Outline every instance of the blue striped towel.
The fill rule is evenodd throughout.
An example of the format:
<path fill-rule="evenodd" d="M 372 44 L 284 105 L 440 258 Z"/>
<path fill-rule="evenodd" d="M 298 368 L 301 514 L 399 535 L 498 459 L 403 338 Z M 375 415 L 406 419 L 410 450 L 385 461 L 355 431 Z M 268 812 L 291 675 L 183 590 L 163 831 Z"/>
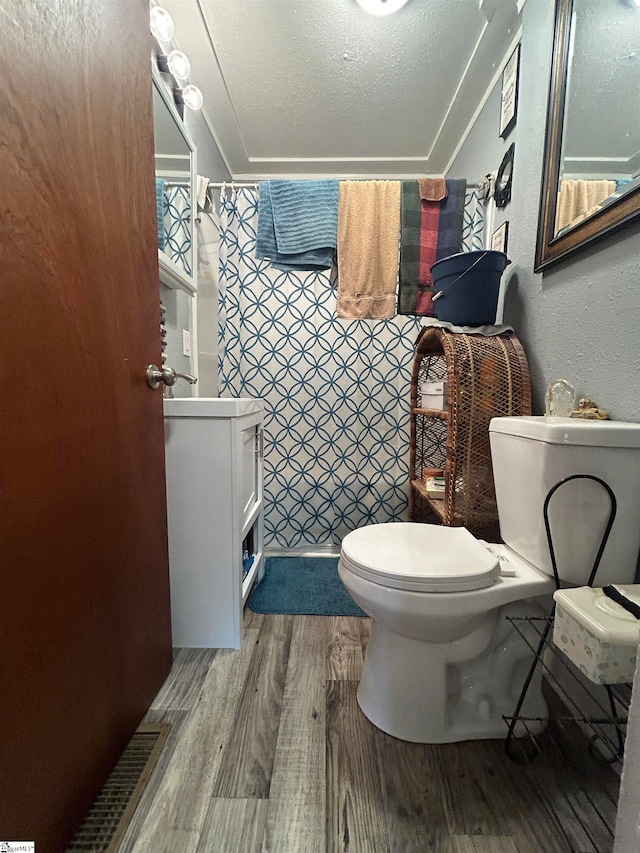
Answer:
<path fill-rule="evenodd" d="M 165 180 L 156 177 L 156 205 L 157 227 L 157 234 L 158 248 L 163 251 L 166 246 L 166 234 L 164 218 L 166 208 L 165 189 Z"/>
<path fill-rule="evenodd" d="M 320 270 L 332 268 L 337 242 L 337 232 L 339 185 L 337 180 L 306 181 L 264 181 L 259 184 L 258 225 L 256 258 L 269 260 L 272 266 L 282 270 Z"/>

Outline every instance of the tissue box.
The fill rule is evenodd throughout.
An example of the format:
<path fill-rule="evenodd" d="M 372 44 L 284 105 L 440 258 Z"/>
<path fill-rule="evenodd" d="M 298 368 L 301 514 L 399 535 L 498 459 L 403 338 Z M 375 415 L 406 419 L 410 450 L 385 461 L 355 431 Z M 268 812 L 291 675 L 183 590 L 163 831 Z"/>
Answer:
<path fill-rule="evenodd" d="M 424 408 L 428 408 L 436 410 L 444 410 L 448 408 L 448 390 L 446 381 L 440 381 L 438 382 L 422 382 L 420 385 L 420 406 Z"/>
<path fill-rule="evenodd" d="M 428 497 L 444 499 L 445 493 L 445 482 L 444 477 L 428 477 L 425 482 L 425 487 Z"/>
<path fill-rule="evenodd" d="M 593 682 L 601 685 L 623 683 L 632 681 L 635 673 L 637 648 L 640 640 L 640 621 L 606 596 L 600 588 L 581 587 L 555 591 L 554 596 L 556 604 L 553 639 L 555 645 Z M 636 603 L 640 605 L 640 585 L 616 585 L 619 591 Z"/>

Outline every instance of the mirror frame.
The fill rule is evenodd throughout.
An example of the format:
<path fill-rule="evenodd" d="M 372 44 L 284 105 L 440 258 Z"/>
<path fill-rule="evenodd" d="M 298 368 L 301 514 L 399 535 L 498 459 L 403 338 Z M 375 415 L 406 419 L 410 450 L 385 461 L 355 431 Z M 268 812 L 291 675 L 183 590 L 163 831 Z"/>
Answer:
<path fill-rule="evenodd" d="M 538 272 L 565 258 L 574 252 L 628 224 L 640 216 L 640 187 L 637 187 L 559 237 L 555 237 L 555 225 L 560 168 L 563 124 L 569 61 L 570 28 L 574 0 L 556 0 L 556 11 L 551 80 L 548 104 L 541 195 L 538 224 L 538 233 L 534 271 Z"/>
<path fill-rule="evenodd" d="M 196 269 L 197 265 L 197 234 L 195 226 L 195 220 L 197 216 L 197 175 L 196 148 L 156 67 L 152 63 L 152 71 L 153 85 L 158 92 L 169 112 L 174 120 L 190 151 L 190 169 L 192 214 L 191 219 L 191 259 L 192 275 L 190 276 L 163 251 L 158 249 L 159 277 L 162 284 L 172 288 L 182 290 L 193 296 L 197 291 Z"/>
<path fill-rule="evenodd" d="M 496 175 L 494 193 L 495 204 L 498 209 L 503 209 L 511 201 L 513 175 L 515 152 L 515 143 L 512 143 L 504 156 Z M 510 171 L 503 187 L 502 183 L 504 172 L 509 165 Z"/>

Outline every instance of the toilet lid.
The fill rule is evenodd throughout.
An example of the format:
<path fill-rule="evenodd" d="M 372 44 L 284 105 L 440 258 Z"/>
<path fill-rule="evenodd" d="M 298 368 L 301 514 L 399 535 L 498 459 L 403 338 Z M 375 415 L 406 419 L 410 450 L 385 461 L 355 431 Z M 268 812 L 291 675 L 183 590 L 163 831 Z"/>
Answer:
<path fill-rule="evenodd" d="M 492 585 L 500 573 L 498 558 L 485 547 L 465 528 L 413 523 L 387 523 L 367 526 L 349 533 L 342 541 L 341 558 L 346 568 L 370 581 L 395 588 L 426 592 L 444 592 L 473 590 Z"/>

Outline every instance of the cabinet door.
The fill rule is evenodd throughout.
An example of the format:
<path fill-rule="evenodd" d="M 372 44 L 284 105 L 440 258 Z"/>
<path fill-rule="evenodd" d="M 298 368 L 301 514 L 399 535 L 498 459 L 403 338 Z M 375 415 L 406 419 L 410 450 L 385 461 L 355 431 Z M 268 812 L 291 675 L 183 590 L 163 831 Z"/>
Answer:
<path fill-rule="evenodd" d="M 261 498 L 261 427 L 258 423 L 241 430 L 241 499 L 243 526 L 252 511 Z"/>

